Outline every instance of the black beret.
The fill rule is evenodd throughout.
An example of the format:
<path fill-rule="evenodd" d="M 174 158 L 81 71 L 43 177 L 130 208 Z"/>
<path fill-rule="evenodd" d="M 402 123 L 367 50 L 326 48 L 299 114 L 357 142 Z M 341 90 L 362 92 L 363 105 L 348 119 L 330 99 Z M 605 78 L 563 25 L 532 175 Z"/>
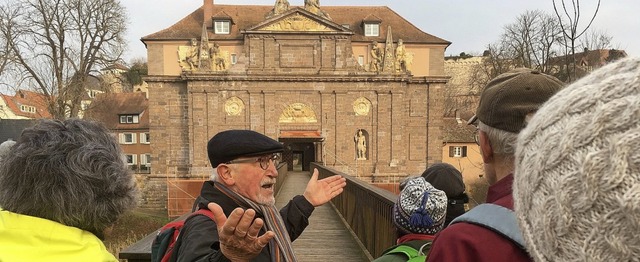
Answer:
<path fill-rule="evenodd" d="M 423 172 L 422 177 L 436 188 L 445 192 L 448 198 L 456 197 L 461 194 L 465 191 L 465 184 L 464 184 L 461 172 L 451 165 L 446 163 L 438 163 L 432 165 Z"/>
<path fill-rule="evenodd" d="M 207 152 L 211 164 L 214 168 L 223 163 L 242 157 L 263 155 L 271 153 L 284 152 L 283 144 L 257 132 L 250 130 L 229 130 L 227 131 L 220 132 L 211 138 L 207 145 Z"/>

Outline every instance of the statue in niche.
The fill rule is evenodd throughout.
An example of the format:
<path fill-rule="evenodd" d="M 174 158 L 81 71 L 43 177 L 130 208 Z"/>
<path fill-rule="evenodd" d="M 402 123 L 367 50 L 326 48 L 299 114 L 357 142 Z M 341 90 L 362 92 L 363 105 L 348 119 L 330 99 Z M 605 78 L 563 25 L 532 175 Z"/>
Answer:
<path fill-rule="evenodd" d="M 367 145 L 366 138 L 362 131 L 362 129 L 359 129 L 356 136 L 354 138 L 355 143 L 356 141 L 357 159 L 358 160 L 366 160 Z"/>
<path fill-rule="evenodd" d="M 381 68 L 382 60 L 384 54 L 382 48 L 378 46 L 378 42 L 377 41 L 373 41 L 372 46 L 370 53 L 370 54 L 372 58 L 370 64 L 370 69 L 369 71 L 375 72 L 379 72 Z"/>
<path fill-rule="evenodd" d="M 289 10 L 290 5 L 288 1 L 286 0 L 276 0 L 276 2 L 273 9 L 268 13 L 266 17 L 269 18 L 273 16 L 278 15 L 287 11 L 288 10 Z"/>

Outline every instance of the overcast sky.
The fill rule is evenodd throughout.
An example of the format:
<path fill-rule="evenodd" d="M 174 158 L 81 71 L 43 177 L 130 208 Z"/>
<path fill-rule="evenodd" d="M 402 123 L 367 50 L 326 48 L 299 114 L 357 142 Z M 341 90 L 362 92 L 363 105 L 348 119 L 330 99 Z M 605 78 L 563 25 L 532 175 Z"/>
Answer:
<path fill-rule="evenodd" d="M 505 25 L 514 22 L 517 16 L 528 10 L 538 9 L 553 14 L 553 0 L 394 0 L 321 0 L 321 6 L 365 5 L 376 6 L 387 6 L 425 32 L 452 42 L 446 51 L 446 55 L 456 55 L 462 52 L 481 55 L 487 44 L 497 41 Z M 168 27 L 202 6 L 203 0 L 120 0 L 127 10 L 130 23 L 127 38 L 129 45 L 129 51 L 125 56 L 125 61 L 129 62 L 133 58 L 146 57 L 146 50 L 140 38 Z M 603 0 L 599 12 L 592 27 L 613 37 L 613 47 L 626 50 L 629 56 L 640 56 L 640 20 L 636 17 L 640 8 L 640 0 Z M 276 0 L 214 0 L 216 4 L 263 5 L 273 5 Z M 582 11 L 582 20 L 586 22 L 595 8 L 595 0 L 581 0 Z M 302 6 L 305 0 L 288 0 L 292 6 Z"/>

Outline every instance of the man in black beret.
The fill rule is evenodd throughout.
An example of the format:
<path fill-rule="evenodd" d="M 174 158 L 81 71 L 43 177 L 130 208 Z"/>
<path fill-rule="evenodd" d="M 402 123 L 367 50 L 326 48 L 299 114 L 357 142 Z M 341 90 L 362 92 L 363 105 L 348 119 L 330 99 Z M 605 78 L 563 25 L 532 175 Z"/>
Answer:
<path fill-rule="evenodd" d="M 346 185 L 346 179 L 338 175 L 318 180 L 318 170 L 314 170 L 313 174 L 303 194 L 295 197 L 279 211 L 275 208 L 274 187 L 278 175 L 277 164 L 284 149 L 282 144 L 266 136 L 251 130 L 229 130 L 218 133 L 208 142 L 207 149 L 209 159 L 214 170 L 211 180 L 204 183 L 197 204 L 200 209 L 210 209 L 213 213 L 215 221 L 206 216 L 194 216 L 187 220 L 176 245 L 178 261 L 296 261 L 291 244 L 303 231 L 308 224 L 308 220 L 315 207 L 322 205 L 341 193 Z"/>

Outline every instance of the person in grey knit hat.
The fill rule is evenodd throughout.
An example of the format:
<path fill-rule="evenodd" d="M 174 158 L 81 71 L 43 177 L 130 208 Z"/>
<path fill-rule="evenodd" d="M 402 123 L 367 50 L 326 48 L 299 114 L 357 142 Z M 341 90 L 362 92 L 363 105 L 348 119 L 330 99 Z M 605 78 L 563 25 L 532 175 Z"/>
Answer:
<path fill-rule="evenodd" d="M 605 66 L 572 84 L 555 95 L 539 110 L 518 138 L 516 154 L 516 176 L 513 186 L 514 203 L 518 221 L 529 253 L 535 261 L 640 261 L 640 152 L 640 58 L 627 58 Z"/>
<path fill-rule="evenodd" d="M 408 246 L 423 253 L 427 253 L 435 234 L 439 232 L 444 226 L 447 209 L 447 196 L 445 192 L 434 187 L 422 177 L 418 176 L 409 178 L 401 183 L 402 190 L 393 208 L 393 222 L 396 227 L 396 231 L 398 235 L 397 245 L 391 247 L 384 252 L 383 255 L 374 261 L 379 262 L 407 261 L 409 258 L 405 252 L 399 252 L 399 246 Z"/>

